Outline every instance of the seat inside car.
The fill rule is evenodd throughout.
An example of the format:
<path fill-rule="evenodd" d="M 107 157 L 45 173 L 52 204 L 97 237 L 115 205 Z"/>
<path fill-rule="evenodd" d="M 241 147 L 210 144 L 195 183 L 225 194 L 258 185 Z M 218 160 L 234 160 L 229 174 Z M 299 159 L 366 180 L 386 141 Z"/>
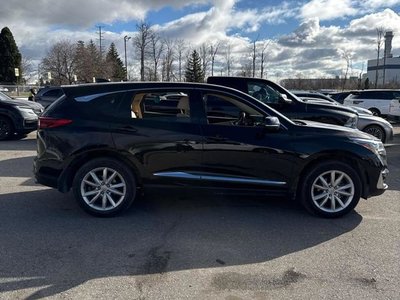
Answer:
<path fill-rule="evenodd" d="M 179 112 L 177 115 L 177 117 L 190 117 L 190 113 L 189 98 L 186 96 L 184 96 L 180 98 L 177 106 Z"/>

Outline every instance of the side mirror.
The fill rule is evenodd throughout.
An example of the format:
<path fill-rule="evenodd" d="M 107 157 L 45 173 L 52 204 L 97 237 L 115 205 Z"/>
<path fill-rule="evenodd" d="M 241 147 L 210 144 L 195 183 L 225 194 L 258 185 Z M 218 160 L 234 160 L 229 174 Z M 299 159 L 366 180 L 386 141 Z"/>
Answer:
<path fill-rule="evenodd" d="M 292 103 L 292 100 L 288 98 L 289 97 L 285 94 L 281 94 L 280 97 L 281 101 L 285 102 L 283 103 L 288 103 L 288 104 Z"/>
<path fill-rule="evenodd" d="M 264 128 L 268 130 L 269 131 L 274 132 L 279 131 L 280 127 L 280 122 L 278 118 L 274 116 L 266 116 L 263 123 Z"/>

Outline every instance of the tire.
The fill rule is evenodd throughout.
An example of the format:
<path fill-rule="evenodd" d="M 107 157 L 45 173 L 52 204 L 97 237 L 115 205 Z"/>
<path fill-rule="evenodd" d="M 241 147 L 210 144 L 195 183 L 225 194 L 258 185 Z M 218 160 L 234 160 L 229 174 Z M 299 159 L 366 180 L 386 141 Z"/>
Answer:
<path fill-rule="evenodd" d="M 374 116 L 380 116 L 381 114 L 382 113 L 378 110 L 380 109 L 374 108 L 369 108 L 369 109 L 372 113 Z"/>
<path fill-rule="evenodd" d="M 385 142 L 386 137 L 384 129 L 381 126 L 377 125 L 371 125 L 366 127 L 362 130 L 362 131 L 367 133 L 373 136 L 378 138 L 379 139 L 383 142 Z"/>
<path fill-rule="evenodd" d="M 315 215 L 327 218 L 334 218 L 343 216 L 352 210 L 358 204 L 361 194 L 361 190 L 362 186 L 360 178 L 353 168 L 344 163 L 337 161 L 328 161 L 320 164 L 312 168 L 305 176 L 300 187 L 300 198 L 303 205 L 309 212 Z"/>
<path fill-rule="evenodd" d="M 9 138 L 13 133 L 13 125 L 11 121 L 7 117 L 1 116 L 0 117 L 0 140 L 5 140 Z"/>
<path fill-rule="evenodd" d="M 136 180 L 131 170 L 118 160 L 107 158 L 98 158 L 90 161 L 82 166 L 77 172 L 73 181 L 73 193 L 80 206 L 89 214 L 100 217 L 111 217 L 116 215 L 129 208 L 136 196 Z"/>

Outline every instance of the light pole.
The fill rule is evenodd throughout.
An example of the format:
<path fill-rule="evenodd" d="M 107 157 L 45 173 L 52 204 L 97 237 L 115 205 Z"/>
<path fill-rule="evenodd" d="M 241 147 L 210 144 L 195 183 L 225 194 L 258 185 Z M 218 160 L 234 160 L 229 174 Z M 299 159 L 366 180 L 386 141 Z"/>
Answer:
<path fill-rule="evenodd" d="M 126 82 L 128 79 L 128 73 L 127 58 L 126 44 L 129 39 L 130 39 L 132 38 L 126 35 L 125 37 L 124 35 L 124 44 L 125 56 L 125 60 L 126 76 Z"/>

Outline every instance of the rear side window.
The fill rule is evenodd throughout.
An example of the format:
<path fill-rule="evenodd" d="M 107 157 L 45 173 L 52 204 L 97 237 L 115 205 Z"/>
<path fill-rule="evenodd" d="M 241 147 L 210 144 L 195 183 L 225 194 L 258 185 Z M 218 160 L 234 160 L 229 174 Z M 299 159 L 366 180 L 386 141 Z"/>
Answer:
<path fill-rule="evenodd" d="M 62 94 L 62 90 L 60 89 L 54 89 L 43 93 L 43 97 L 50 97 L 54 98 L 58 97 L 57 98 L 61 96 Z"/>
<path fill-rule="evenodd" d="M 184 91 L 162 91 L 158 90 L 153 92 L 149 91 L 138 92 L 134 94 L 130 102 L 130 106 L 122 108 L 125 116 L 129 115 L 132 119 L 142 120 L 148 120 L 170 122 L 183 122 L 185 123 L 192 122 L 192 113 L 190 105 L 190 99 L 189 94 Z"/>

